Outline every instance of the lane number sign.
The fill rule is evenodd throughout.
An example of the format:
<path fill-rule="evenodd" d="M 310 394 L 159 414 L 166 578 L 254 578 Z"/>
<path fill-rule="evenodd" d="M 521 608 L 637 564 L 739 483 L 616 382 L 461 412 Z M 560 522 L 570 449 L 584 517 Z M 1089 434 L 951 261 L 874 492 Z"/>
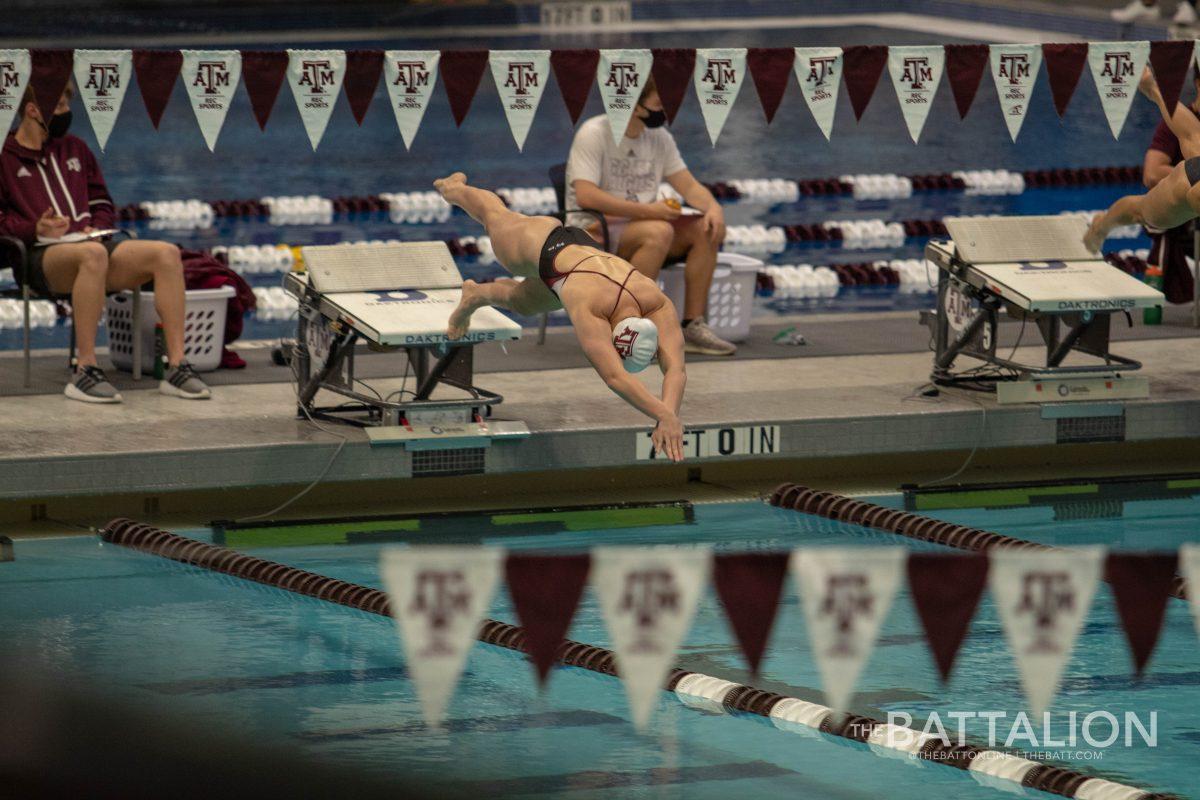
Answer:
<path fill-rule="evenodd" d="M 711 428 L 685 430 L 683 437 L 683 448 L 685 459 L 710 458 L 716 457 L 778 454 L 781 450 L 780 426 L 775 425 L 755 425 L 751 426 Z M 650 431 L 636 434 L 636 460 L 664 460 L 665 456 L 656 452 L 652 446 Z"/>

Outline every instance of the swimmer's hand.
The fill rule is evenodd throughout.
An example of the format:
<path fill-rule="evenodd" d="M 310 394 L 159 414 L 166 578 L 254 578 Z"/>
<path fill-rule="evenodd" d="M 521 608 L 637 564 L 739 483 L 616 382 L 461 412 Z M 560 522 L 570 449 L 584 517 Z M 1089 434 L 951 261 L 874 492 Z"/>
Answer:
<path fill-rule="evenodd" d="M 678 202 L 670 199 L 664 199 L 664 200 L 648 204 L 644 204 L 646 211 L 646 219 L 662 220 L 672 222 L 680 217 L 681 213 L 681 207 Z"/>
<path fill-rule="evenodd" d="M 678 462 L 683 461 L 683 444 L 682 440 L 683 430 L 682 423 L 677 415 L 672 414 L 659 421 L 652 433 L 652 443 L 656 452 L 666 455 L 671 461 Z"/>

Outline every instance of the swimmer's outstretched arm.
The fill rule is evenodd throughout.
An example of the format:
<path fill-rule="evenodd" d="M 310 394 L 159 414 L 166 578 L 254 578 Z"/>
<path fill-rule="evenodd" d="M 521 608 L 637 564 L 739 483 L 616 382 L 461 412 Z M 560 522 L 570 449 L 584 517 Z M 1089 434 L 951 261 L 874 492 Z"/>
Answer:
<path fill-rule="evenodd" d="M 1170 129 L 1179 141 L 1182 155 L 1185 159 L 1200 156 L 1200 120 L 1192 110 L 1183 102 L 1177 102 L 1174 109 L 1168 109 L 1151 71 L 1147 66 L 1139 83 L 1139 90 L 1158 107 L 1160 113 Z"/>
<path fill-rule="evenodd" d="M 678 408 L 682 400 L 683 380 L 675 379 L 669 383 L 664 377 L 664 396 L 662 400 L 649 392 L 641 382 L 624 369 L 611 341 L 612 331 L 608 320 L 584 310 L 573 313 L 568 309 L 578 338 L 585 354 L 600 376 L 614 393 L 657 423 L 651 438 L 657 452 L 664 453 L 673 461 L 683 461 L 682 424 L 678 415 Z M 660 343 L 664 332 L 660 331 Z"/>

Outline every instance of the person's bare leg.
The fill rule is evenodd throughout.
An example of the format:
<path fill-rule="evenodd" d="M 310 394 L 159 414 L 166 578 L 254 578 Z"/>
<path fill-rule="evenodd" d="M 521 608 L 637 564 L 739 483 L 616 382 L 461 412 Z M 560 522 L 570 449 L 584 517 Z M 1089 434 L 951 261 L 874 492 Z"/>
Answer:
<path fill-rule="evenodd" d="M 706 315 L 709 292 L 716 266 L 718 247 L 713 244 L 704 231 L 697 216 L 676 223 L 676 237 L 669 254 L 670 258 L 685 254 L 685 298 L 682 319 L 692 319 Z"/>
<path fill-rule="evenodd" d="M 627 261 L 645 276 L 653 280 L 657 278 L 666 259 L 674 237 L 674 229 L 670 223 L 664 220 L 636 220 L 628 222 L 623 231 L 615 254 Z"/>
<path fill-rule="evenodd" d="M 99 322 L 104 309 L 106 276 L 109 265 L 108 254 L 103 245 L 95 242 L 52 245 L 44 252 L 42 266 L 48 287 L 56 294 L 70 293 L 74 326 L 77 362 L 80 367 L 97 365 L 95 344 Z"/>
<path fill-rule="evenodd" d="M 131 240 L 123 242 L 113 250 L 107 285 L 110 290 L 131 290 L 149 281 L 153 283 L 155 306 L 162 324 L 169 365 L 174 369 L 184 358 L 184 327 L 186 311 L 185 285 L 179 248 L 167 242 Z"/>
<path fill-rule="evenodd" d="M 479 307 L 490 306 L 511 310 L 519 314 L 530 316 L 562 307 L 556 296 L 534 277 L 519 281 L 509 278 L 501 278 L 489 283 L 479 284 L 472 280 L 465 280 L 462 287 L 462 299 L 449 319 L 447 331 L 448 339 L 461 339 L 469 329 L 470 317 Z"/>
<path fill-rule="evenodd" d="M 493 192 L 468 185 L 465 174 L 457 172 L 447 177 L 434 181 L 434 186 L 447 202 L 460 207 L 485 228 L 497 260 L 513 274 L 523 276 L 536 276 L 540 250 L 550 232 L 562 224 L 557 220 L 549 217 L 530 217 L 508 209 L 500 198 Z"/>
<path fill-rule="evenodd" d="M 1161 230 L 1166 230 L 1180 225 L 1197 216 L 1190 201 L 1190 185 L 1187 179 L 1185 167 L 1182 163 L 1174 168 L 1170 174 L 1144 195 L 1132 195 L 1120 198 L 1105 212 L 1095 217 L 1084 239 L 1085 246 L 1096 252 L 1113 228 L 1133 224 L 1140 224 Z"/>

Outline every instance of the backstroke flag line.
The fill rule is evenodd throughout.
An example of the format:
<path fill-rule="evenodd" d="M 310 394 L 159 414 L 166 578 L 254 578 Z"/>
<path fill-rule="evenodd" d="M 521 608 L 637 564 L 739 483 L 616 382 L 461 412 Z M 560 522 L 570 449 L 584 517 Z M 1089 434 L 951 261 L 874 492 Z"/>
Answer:
<path fill-rule="evenodd" d="M 314 152 L 323 137 L 344 79 L 346 64 L 346 53 L 341 50 L 288 50 L 289 62 L 287 77 L 303 123 Z"/>
<path fill-rule="evenodd" d="M 391 610 L 401 635 L 408 669 L 415 686 L 426 723 L 433 727 L 440 725 L 499 581 L 504 555 L 503 549 L 466 546 L 414 546 L 385 549 L 381 559 L 381 571 Z"/>

